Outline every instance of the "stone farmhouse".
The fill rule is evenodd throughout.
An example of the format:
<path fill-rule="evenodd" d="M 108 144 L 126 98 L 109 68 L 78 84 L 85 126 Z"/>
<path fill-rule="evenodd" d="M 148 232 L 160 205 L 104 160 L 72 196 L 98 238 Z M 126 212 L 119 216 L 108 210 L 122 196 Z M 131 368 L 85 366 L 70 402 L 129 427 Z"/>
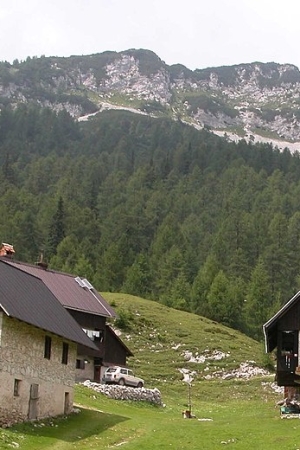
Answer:
<path fill-rule="evenodd" d="M 101 381 L 103 374 L 107 367 L 114 365 L 126 365 L 127 357 L 134 356 L 128 348 L 117 335 L 111 326 L 107 325 L 107 320 L 116 318 L 116 314 L 114 310 L 86 279 L 49 269 L 46 264 L 41 261 L 35 265 L 26 264 L 13 260 L 12 253 L 4 256 L 5 260 L 13 267 L 17 268 L 42 280 L 44 283 L 61 304 L 76 321 L 96 346 L 98 350 L 94 350 L 78 344 L 76 363 L 76 381 L 92 380 L 97 382 Z"/>
<path fill-rule="evenodd" d="M 0 258 L 0 410 L 0 425 L 27 420 L 31 420 L 54 416 L 70 412 L 73 405 L 73 388 L 75 381 L 77 350 L 78 345 L 88 351 L 97 351 L 97 347 L 88 337 L 74 319 L 61 304 L 40 278 L 26 272 L 11 264 L 4 258 Z"/>

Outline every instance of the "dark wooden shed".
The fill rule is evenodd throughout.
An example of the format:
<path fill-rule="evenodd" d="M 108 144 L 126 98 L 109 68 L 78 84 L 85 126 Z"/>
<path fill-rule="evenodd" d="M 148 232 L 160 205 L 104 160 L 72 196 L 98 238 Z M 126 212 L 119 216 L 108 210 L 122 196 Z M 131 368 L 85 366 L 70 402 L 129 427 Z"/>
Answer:
<path fill-rule="evenodd" d="M 271 319 L 263 325 L 265 339 L 266 353 L 273 352 L 276 348 L 276 357 L 277 361 L 276 374 L 276 378 L 278 386 L 300 386 L 300 370 L 299 357 L 300 345 L 299 340 L 300 332 L 300 290 L 296 295 L 289 300 Z"/>

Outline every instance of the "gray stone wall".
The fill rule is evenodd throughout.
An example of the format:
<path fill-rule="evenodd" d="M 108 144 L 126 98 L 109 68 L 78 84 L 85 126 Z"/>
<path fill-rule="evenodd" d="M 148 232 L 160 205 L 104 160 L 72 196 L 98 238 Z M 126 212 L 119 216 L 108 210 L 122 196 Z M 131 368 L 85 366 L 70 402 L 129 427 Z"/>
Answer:
<path fill-rule="evenodd" d="M 0 313 L 0 425 L 7 423 L 13 423 L 23 420 L 48 417 L 62 414 L 71 410 L 73 405 L 73 389 L 75 377 L 75 368 L 77 348 L 76 344 L 49 333 Z M 50 336 L 52 340 L 50 361 L 44 357 L 44 343 L 46 334 Z M 69 343 L 68 364 L 62 364 L 62 342 Z M 32 385 L 37 385 L 33 400 L 30 394 Z M 18 393 L 15 392 L 16 379 L 18 386 Z"/>
<path fill-rule="evenodd" d="M 140 388 L 135 388 L 126 386 L 112 385 L 102 384 L 89 381 L 91 380 L 87 380 L 81 384 L 99 393 L 106 395 L 107 397 L 120 400 L 143 401 L 162 406 L 161 394 L 159 390 L 155 388 L 154 389 Z"/>
<path fill-rule="evenodd" d="M 90 357 L 85 355 L 79 355 L 76 357 L 82 361 L 85 361 L 83 368 L 79 369 L 76 369 L 76 382 L 80 382 L 85 380 L 88 379 L 94 379 L 94 362 L 93 358 Z"/>

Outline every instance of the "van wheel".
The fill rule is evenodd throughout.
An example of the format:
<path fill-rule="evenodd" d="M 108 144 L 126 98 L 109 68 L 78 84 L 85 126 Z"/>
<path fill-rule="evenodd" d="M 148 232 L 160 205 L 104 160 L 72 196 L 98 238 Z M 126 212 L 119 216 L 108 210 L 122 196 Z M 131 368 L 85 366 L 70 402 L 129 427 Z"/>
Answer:
<path fill-rule="evenodd" d="M 137 385 L 137 388 L 142 388 L 143 387 L 143 383 L 141 382 L 140 381 Z"/>
<path fill-rule="evenodd" d="M 125 381 L 124 378 L 121 378 L 118 383 L 119 385 L 124 386 L 125 385 Z"/>

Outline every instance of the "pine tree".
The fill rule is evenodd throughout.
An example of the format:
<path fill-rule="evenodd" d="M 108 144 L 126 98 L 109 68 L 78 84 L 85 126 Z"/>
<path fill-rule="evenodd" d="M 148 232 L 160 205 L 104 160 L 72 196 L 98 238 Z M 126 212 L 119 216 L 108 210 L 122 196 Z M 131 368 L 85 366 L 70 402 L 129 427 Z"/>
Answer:
<path fill-rule="evenodd" d="M 151 276 L 148 261 L 146 255 L 140 253 L 132 265 L 127 271 L 125 281 L 122 288 L 122 291 L 130 294 L 140 296 L 146 298 L 148 297 L 151 290 Z"/>
<path fill-rule="evenodd" d="M 272 306 L 272 295 L 271 284 L 269 276 L 265 266 L 263 260 L 260 258 L 252 273 L 251 280 L 248 286 L 244 311 L 245 311 L 245 322 L 246 320 L 249 335 L 258 340 L 262 339 L 262 325 L 268 320 Z"/>
<path fill-rule="evenodd" d="M 207 258 L 204 265 L 200 268 L 192 286 L 191 293 L 191 306 L 192 312 L 196 313 L 200 315 L 208 316 L 208 294 L 212 283 L 219 270 L 219 265 L 217 260 L 213 254 L 210 254 Z"/>
<path fill-rule="evenodd" d="M 60 197 L 57 205 L 57 209 L 54 215 L 50 224 L 47 243 L 47 254 L 48 260 L 52 256 L 56 254 L 58 246 L 65 236 L 65 218 L 64 203 L 62 197 Z"/>
<path fill-rule="evenodd" d="M 209 314 L 210 318 L 225 325 L 230 326 L 231 322 L 233 321 L 231 316 L 232 316 L 234 306 L 232 305 L 230 296 L 229 281 L 223 271 L 221 269 L 214 279 L 209 291 L 207 295 L 208 305 Z"/>

